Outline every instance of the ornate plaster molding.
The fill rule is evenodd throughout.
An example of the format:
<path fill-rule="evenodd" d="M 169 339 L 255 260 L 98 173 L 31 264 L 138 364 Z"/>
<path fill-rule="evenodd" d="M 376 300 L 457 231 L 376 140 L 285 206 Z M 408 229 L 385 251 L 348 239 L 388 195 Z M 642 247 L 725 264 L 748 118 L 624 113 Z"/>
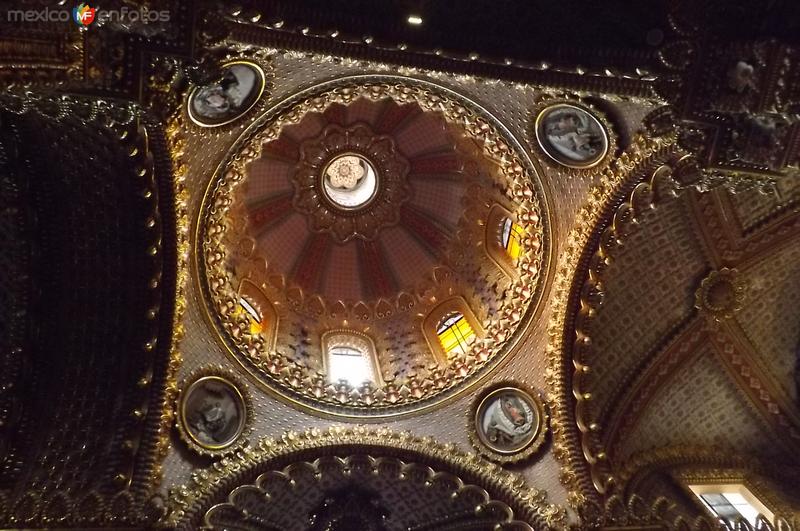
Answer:
<path fill-rule="evenodd" d="M 579 212 L 573 228 L 568 235 L 553 284 L 553 313 L 549 325 L 548 364 L 547 377 L 555 455 L 562 465 L 562 481 L 570 491 L 570 504 L 577 509 L 607 490 L 611 478 L 601 470 L 606 464 L 606 453 L 596 448 L 597 433 L 600 427 L 587 417 L 587 402 L 592 395 L 582 388 L 582 376 L 591 370 L 581 354 L 581 348 L 589 343 L 589 338 L 579 332 L 577 340 L 573 345 L 571 329 L 579 327 L 580 320 L 591 318 L 595 312 L 593 305 L 586 297 L 600 297 L 598 290 L 582 290 L 585 274 L 592 270 L 591 276 L 596 279 L 611 246 L 617 243 L 616 231 L 622 232 L 635 222 L 635 212 L 641 208 L 649 208 L 661 194 L 670 192 L 655 185 L 689 162 L 685 157 L 680 159 L 673 134 L 654 138 L 638 136 L 630 148 L 602 173 L 600 183 L 590 192 L 588 202 Z M 597 258 L 592 261 L 593 249 L 598 247 Z M 676 162 L 666 164 L 669 159 Z"/>
<path fill-rule="evenodd" d="M 566 511 L 561 507 L 546 503 L 546 492 L 526 486 L 522 478 L 473 454 L 460 452 L 454 444 L 441 444 L 430 438 L 418 438 L 407 432 L 395 432 L 385 428 L 372 430 L 361 426 L 352 428 L 332 427 L 324 431 L 313 429 L 302 433 L 288 432 L 278 440 L 267 438 L 261 439 L 254 447 L 247 447 L 233 455 L 213 464 L 210 468 L 196 472 L 189 483 L 171 490 L 168 505 L 168 511 L 162 523 L 172 526 L 183 526 L 199 520 L 208 508 L 222 498 L 236 486 L 252 481 L 260 474 L 281 468 L 293 462 L 326 455 L 366 454 L 374 458 L 387 457 L 413 461 L 435 468 L 444 468 L 451 474 L 486 490 L 493 497 L 508 505 L 515 515 L 540 528 L 558 527 L 563 528 L 566 524 Z"/>

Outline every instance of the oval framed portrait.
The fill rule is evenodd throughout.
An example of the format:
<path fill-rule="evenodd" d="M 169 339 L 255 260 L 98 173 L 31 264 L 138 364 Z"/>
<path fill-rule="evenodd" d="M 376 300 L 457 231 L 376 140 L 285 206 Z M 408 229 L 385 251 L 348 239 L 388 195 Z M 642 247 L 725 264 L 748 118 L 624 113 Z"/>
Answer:
<path fill-rule="evenodd" d="M 562 99 L 559 103 L 551 102 L 541 107 L 536 116 L 534 127 L 535 136 L 539 147 L 551 160 L 567 168 L 582 170 L 596 167 L 608 161 L 614 141 L 605 118 L 586 105 Z"/>
<path fill-rule="evenodd" d="M 195 87 L 189 95 L 187 102 L 187 109 L 190 119 L 196 124 L 202 127 L 216 127 L 228 124 L 238 119 L 252 108 L 263 94 L 266 83 L 265 71 L 258 64 L 248 61 L 233 61 L 222 65 L 222 77 L 219 81 L 206 85 Z"/>
<path fill-rule="evenodd" d="M 182 386 L 177 406 L 177 425 L 181 437 L 191 449 L 200 454 L 213 456 L 224 455 L 236 450 L 244 444 L 246 434 L 250 432 L 252 410 L 250 396 L 240 380 L 232 373 L 218 367 L 209 367 L 193 373 Z"/>
<path fill-rule="evenodd" d="M 542 399 L 536 394 L 514 383 L 505 382 L 489 388 L 480 395 L 473 405 L 471 419 L 470 438 L 476 450 L 491 460 L 502 463 L 516 462 L 528 458 L 540 448 L 545 439 L 548 418 Z"/>

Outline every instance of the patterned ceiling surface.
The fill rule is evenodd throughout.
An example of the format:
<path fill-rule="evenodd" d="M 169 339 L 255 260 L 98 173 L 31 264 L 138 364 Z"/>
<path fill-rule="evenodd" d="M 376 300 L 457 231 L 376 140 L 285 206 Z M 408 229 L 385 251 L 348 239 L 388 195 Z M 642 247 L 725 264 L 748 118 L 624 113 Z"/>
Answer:
<path fill-rule="evenodd" d="M 53 6 L 44 0 L 25 0 L 16 18 L 40 9 L 67 19 L 9 24 L 0 31 L 0 195 L 13 203 L 0 211 L 0 232 L 18 239 L 0 265 L 8 273 L 0 313 L 14 322 L 8 349 L 0 358 L 0 527 L 165 527 L 330 531 L 533 529 L 718 529 L 688 485 L 744 486 L 791 530 L 800 524 L 800 113 L 800 52 L 782 0 L 757 8 L 734 3 L 657 2 L 644 18 L 626 6 L 606 5 L 599 20 L 588 8 L 565 33 L 553 28 L 521 41 L 502 58 L 485 40 L 495 29 L 523 24 L 538 8 L 507 11 L 502 22 L 451 18 L 450 25 L 485 25 L 482 37 L 440 35 L 442 8 L 394 2 L 373 8 L 315 9 L 245 0 L 231 6 L 211 0 L 110 0 L 100 8 Z M 517 386 L 542 400 L 543 444 L 498 456 L 531 422 L 512 402 L 482 409 L 492 386 Z M 552 149 L 568 150 L 573 154 L 605 152 L 596 165 L 562 168 Z M 438 333 L 441 322 L 461 316 L 454 331 L 474 333 L 454 351 Z M 608 41 L 594 37 L 611 17 L 630 29 Z M 140 20 L 114 21 L 101 16 L 110 9 L 139 10 Z M 166 10 L 170 19 L 151 24 L 141 13 Z M 519 236 L 520 256 L 503 239 L 504 228 Z M 557 104 L 589 114 L 552 113 Z M 216 378 L 231 380 L 223 396 Z"/>
<path fill-rule="evenodd" d="M 596 447 L 607 453 L 610 470 L 620 470 L 660 452 L 673 452 L 673 467 L 692 459 L 694 450 L 713 447 L 723 454 L 760 456 L 771 462 L 795 463 L 799 438 L 794 431 L 798 417 L 796 372 L 799 336 L 797 303 L 800 278 L 795 271 L 800 240 L 792 228 L 797 218 L 793 188 L 782 183 L 779 195 L 731 195 L 723 189 L 703 195 L 688 189 L 675 195 L 662 191 L 651 196 L 650 203 L 631 201 L 638 206 L 631 214 L 626 205 L 618 206 L 617 216 L 624 215 L 604 241 L 609 242 L 599 263 L 603 268 L 582 290 L 597 312 L 581 321 L 579 330 L 589 338 L 582 358 L 592 369 L 581 379 L 582 391 L 592 394 L 583 421 L 600 425 Z M 730 296 L 726 282 L 734 282 L 740 291 L 739 300 Z M 711 292 L 709 286 L 716 281 L 720 287 Z"/>
<path fill-rule="evenodd" d="M 456 81 L 460 90 L 488 107 L 528 149 L 532 140 L 526 131 L 530 115 L 528 108 L 534 104 L 537 93 L 533 89 L 517 87 L 511 84 L 459 77 Z M 273 92 L 261 108 L 290 96 L 294 91 L 314 85 L 315 81 L 364 72 L 364 63 L 344 61 L 336 63 L 318 55 L 310 57 L 289 52 L 274 56 L 273 68 L 288 74 L 276 77 Z M 546 327 L 550 312 L 549 301 L 546 297 L 540 313 L 515 353 L 513 363 L 506 363 L 491 374 L 485 383 L 513 380 L 543 390 L 546 361 L 542 355 L 547 343 Z M 393 420 L 390 424 L 394 429 L 410 431 L 417 435 L 453 442 L 461 449 L 470 449 L 466 428 L 472 396 L 468 394 L 443 405 L 440 409 L 408 419 Z M 280 401 L 257 386 L 251 385 L 257 414 L 251 439 L 279 436 L 288 431 L 302 431 L 309 428 L 331 426 L 331 420 L 311 416 Z M 184 375 L 203 365 L 223 363 L 240 370 L 224 353 L 203 317 L 202 302 L 192 284 L 186 320 L 186 337 L 182 345 L 185 361 L 180 373 Z M 539 165 L 544 187 L 560 198 L 559 208 L 552 211 L 551 222 L 554 234 L 554 254 L 560 253 L 560 246 L 594 178 L 562 179 L 556 169 Z M 221 162 L 223 154 L 246 125 L 242 125 L 207 136 L 187 136 L 186 159 L 191 167 L 205 169 L 190 175 L 189 188 L 200 189 L 211 176 L 211 170 Z M 566 506 L 567 493 L 559 479 L 559 466 L 550 452 L 519 469 L 527 480 L 547 491 L 549 500 Z M 165 462 L 165 489 L 186 483 L 196 460 L 176 441 L 174 449 Z M 654 107 L 654 103 L 622 101 L 607 111 L 616 117 L 618 126 L 631 134 L 641 128 L 641 120 Z M 445 85 L 454 82 L 445 74 L 401 69 L 401 73 L 427 76 Z M 198 212 L 201 194 L 192 194 L 189 198 L 191 211 Z M 388 66 L 372 65 L 376 72 L 387 72 Z"/>
<path fill-rule="evenodd" d="M 635 426 L 620 443 L 619 454 L 612 457 L 620 463 L 628 461 L 634 454 L 661 447 L 677 446 L 688 442 L 699 447 L 715 447 L 723 450 L 763 456 L 767 459 L 780 456 L 780 452 L 763 433 L 770 429 L 751 406 L 738 392 L 736 384 L 725 372 L 712 351 L 707 348 L 700 347 L 700 351 L 690 355 L 690 359 L 665 381 L 661 392 L 650 400 Z"/>

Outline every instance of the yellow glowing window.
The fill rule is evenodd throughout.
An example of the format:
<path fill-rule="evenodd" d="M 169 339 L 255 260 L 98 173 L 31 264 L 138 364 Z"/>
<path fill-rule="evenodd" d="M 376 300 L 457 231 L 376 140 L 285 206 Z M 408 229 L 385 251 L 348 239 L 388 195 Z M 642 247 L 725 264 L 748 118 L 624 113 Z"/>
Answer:
<path fill-rule="evenodd" d="M 502 245 L 505 249 L 507 254 L 514 263 L 518 260 L 521 253 L 521 241 L 524 233 L 522 227 L 515 223 L 509 218 L 504 218 L 502 229 L 501 240 Z"/>
<path fill-rule="evenodd" d="M 469 345 L 475 336 L 475 332 L 461 313 L 456 312 L 450 314 L 443 319 L 437 329 L 437 334 L 440 342 L 445 353 L 459 352 L 463 354 L 467 352 Z"/>
<path fill-rule="evenodd" d="M 260 314 L 251 303 L 247 301 L 244 297 L 239 297 L 239 308 L 237 308 L 237 315 L 246 314 L 250 322 L 250 333 L 254 335 L 261 333 L 264 329 L 262 316 Z"/>

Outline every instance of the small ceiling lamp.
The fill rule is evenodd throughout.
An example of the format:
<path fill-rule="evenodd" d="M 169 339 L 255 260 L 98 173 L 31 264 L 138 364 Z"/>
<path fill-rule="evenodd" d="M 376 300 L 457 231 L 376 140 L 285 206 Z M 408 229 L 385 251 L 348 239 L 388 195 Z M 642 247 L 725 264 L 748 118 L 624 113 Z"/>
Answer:
<path fill-rule="evenodd" d="M 408 16 L 407 21 L 410 25 L 414 25 L 417 26 L 422 24 L 423 20 L 421 16 L 414 14 L 412 14 Z"/>

